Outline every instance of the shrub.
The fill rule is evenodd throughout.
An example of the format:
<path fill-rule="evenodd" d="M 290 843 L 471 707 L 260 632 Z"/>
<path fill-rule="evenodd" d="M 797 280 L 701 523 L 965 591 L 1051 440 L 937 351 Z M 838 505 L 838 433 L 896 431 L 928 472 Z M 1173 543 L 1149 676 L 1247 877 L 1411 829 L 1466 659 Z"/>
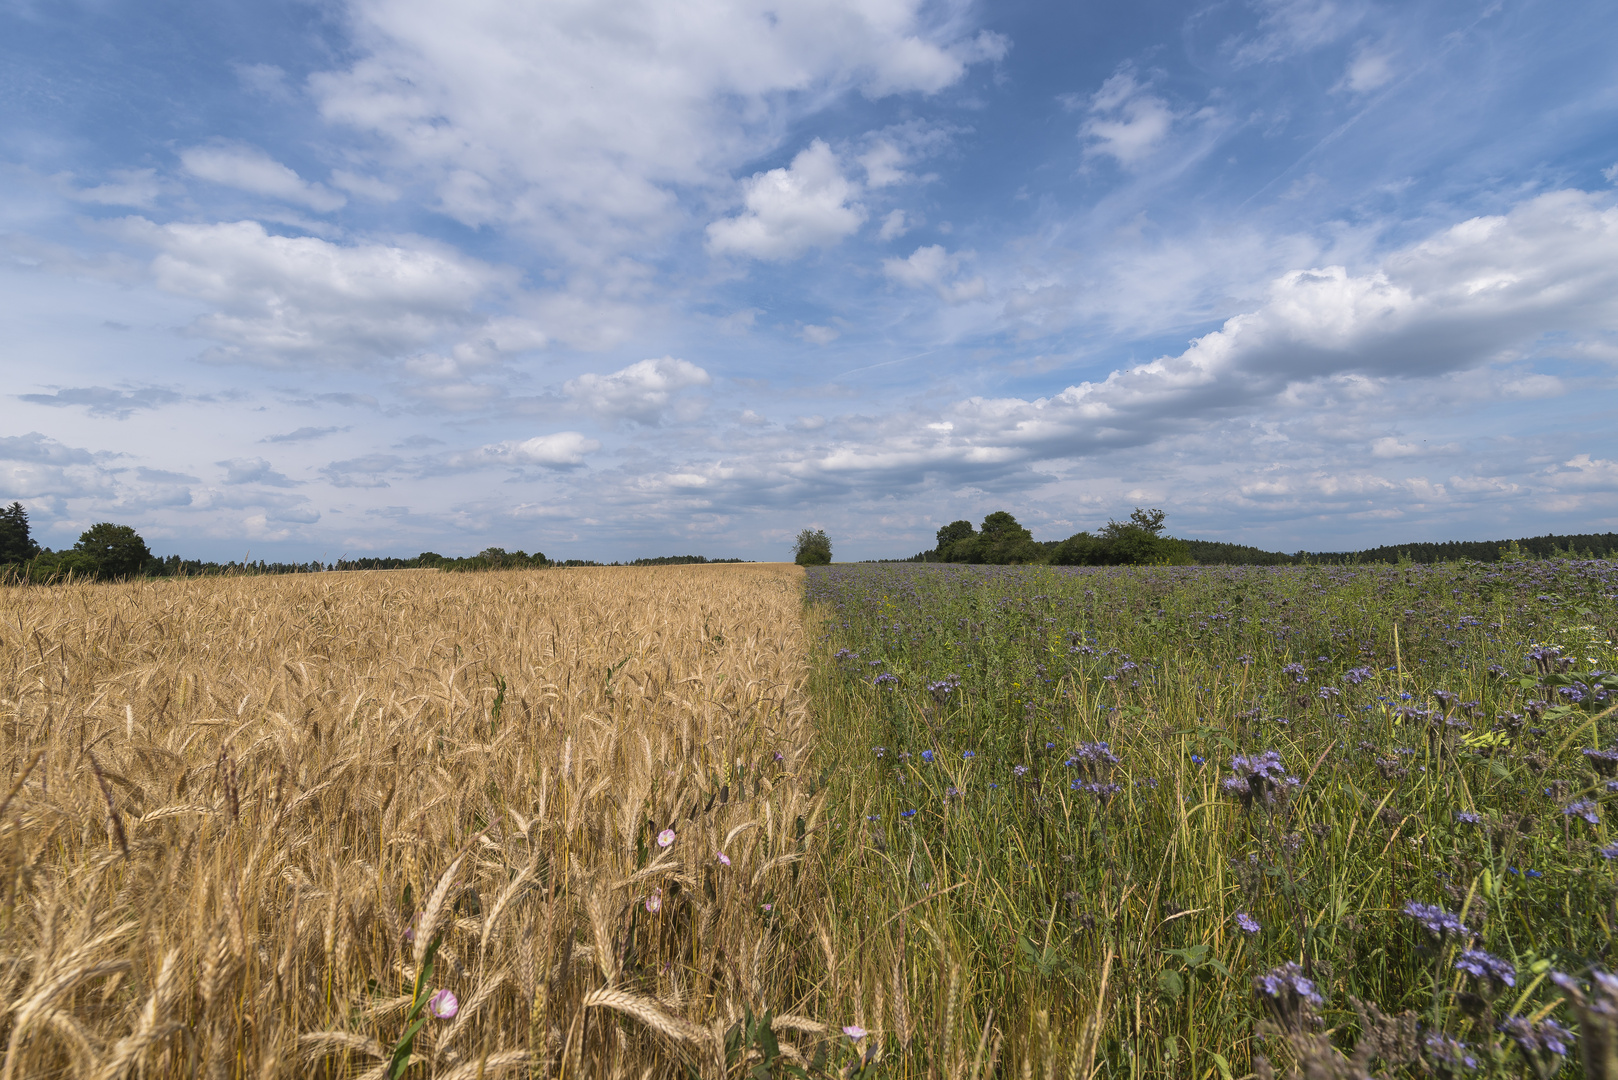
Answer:
<path fill-rule="evenodd" d="M 832 542 L 823 529 L 810 530 L 806 528 L 799 533 L 794 544 L 794 561 L 799 565 L 827 565 L 832 561 Z"/>

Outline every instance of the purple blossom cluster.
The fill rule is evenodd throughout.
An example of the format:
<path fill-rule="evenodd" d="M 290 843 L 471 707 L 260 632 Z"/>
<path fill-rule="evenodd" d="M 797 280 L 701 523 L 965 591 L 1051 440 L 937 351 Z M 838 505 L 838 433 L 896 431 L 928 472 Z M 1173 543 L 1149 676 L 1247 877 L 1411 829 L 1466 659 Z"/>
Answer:
<path fill-rule="evenodd" d="M 1499 1025 L 1499 1030 L 1514 1041 L 1524 1050 L 1530 1052 L 1545 1052 L 1565 1057 L 1576 1043 L 1576 1037 L 1572 1031 L 1554 1019 L 1546 1018 L 1536 1023 L 1524 1016 L 1510 1016 Z"/>
<path fill-rule="evenodd" d="M 1462 951 L 1455 964 L 1456 969 L 1486 982 L 1500 984 L 1510 988 L 1516 985 L 1516 970 L 1513 964 L 1479 948 L 1468 948 Z"/>
<path fill-rule="evenodd" d="M 1308 978 L 1298 963 L 1289 961 L 1256 978 L 1254 985 L 1259 993 L 1278 1002 L 1292 1004 L 1300 1001 L 1317 1007 L 1325 1003 L 1312 978 Z"/>
<path fill-rule="evenodd" d="M 1459 935 L 1465 932 L 1465 928 L 1457 916 L 1438 905 L 1426 904 L 1415 901 L 1408 901 L 1404 908 L 1404 914 L 1413 919 L 1430 934 L 1436 937 L 1441 937 L 1451 934 Z"/>

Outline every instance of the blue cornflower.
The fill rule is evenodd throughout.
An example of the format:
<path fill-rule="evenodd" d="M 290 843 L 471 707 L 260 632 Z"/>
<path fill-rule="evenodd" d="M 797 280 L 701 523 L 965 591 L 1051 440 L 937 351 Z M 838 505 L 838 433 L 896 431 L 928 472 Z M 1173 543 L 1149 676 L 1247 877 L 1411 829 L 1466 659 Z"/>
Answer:
<path fill-rule="evenodd" d="M 1192 753 L 1191 758 L 1192 764 L 1200 765 L 1205 763 L 1205 759 L 1199 755 Z"/>
<path fill-rule="evenodd" d="M 1540 871 L 1535 869 L 1527 869 L 1526 874 L 1527 878 L 1538 879 L 1543 878 L 1544 874 Z"/>
<path fill-rule="evenodd" d="M 975 757 L 975 753 L 971 750 L 967 750 L 963 752 L 963 760 L 969 760 Z"/>
<path fill-rule="evenodd" d="M 934 751 L 930 750 L 924 750 L 921 755 L 923 761 L 930 763 L 934 760 Z"/>
<path fill-rule="evenodd" d="M 905 819 L 913 818 L 916 814 L 917 810 L 913 808 L 907 809 L 901 812 L 900 816 Z"/>

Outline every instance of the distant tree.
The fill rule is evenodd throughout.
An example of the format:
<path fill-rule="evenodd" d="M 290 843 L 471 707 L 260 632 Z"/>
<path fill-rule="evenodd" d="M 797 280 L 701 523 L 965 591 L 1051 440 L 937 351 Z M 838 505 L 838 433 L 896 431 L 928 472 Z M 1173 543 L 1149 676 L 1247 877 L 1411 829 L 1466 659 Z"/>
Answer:
<path fill-rule="evenodd" d="M 10 506 L 0 511 L 0 565 L 24 562 L 35 557 L 40 551 L 39 545 L 32 539 L 26 509 L 18 502 L 14 501 Z"/>
<path fill-rule="evenodd" d="M 832 551 L 832 542 L 824 531 L 819 529 L 812 530 L 806 528 L 799 533 L 794 543 L 794 561 L 800 565 L 825 565 L 831 563 Z"/>
<path fill-rule="evenodd" d="M 132 527 L 103 522 L 92 526 L 81 535 L 73 551 L 92 561 L 97 576 L 112 578 L 132 577 L 143 572 L 153 557 L 144 541 Z"/>
<path fill-rule="evenodd" d="M 1102 540 L 1087 531 L 1081 531 L 1060 542 L 1049 555 L 1049 562 L 1054 565 L 1081 566 L 1102 564 Z"/>
<path fill-rule="evenodd" d="M 1033 540 L 1030 531 L 1019 524 L 1013 515 L 1005 511 L 995 511 L 984 518 L 978 540 L 978 561 L 988 564 L 1003 565 L 1039 561 L 1044 553 Z"/>

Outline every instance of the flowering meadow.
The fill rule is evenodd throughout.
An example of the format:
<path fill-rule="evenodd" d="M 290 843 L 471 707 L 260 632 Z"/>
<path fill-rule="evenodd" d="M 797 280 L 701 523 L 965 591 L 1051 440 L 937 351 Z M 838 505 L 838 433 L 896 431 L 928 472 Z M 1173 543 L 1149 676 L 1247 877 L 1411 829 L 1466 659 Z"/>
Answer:
<path fill-rule="evenodd" d="M 828 865 L 842 934 L 863 943 L 843 973 L 845 1001 L 896 1075 L 968 1058 L 1006 1074 L 1188 1077 L 1422 1075 L 1617 1076 L 1618 981 L 1606 975 L 1618 902 L 1618 655 L 1618 563 L 1570 560 L 1357 567 L 1083 569 L 849 564 L 810 570 L 806 591 L 822 628 L 811 685 L 821 732 L 819 764 L 832 785 Z"/>

